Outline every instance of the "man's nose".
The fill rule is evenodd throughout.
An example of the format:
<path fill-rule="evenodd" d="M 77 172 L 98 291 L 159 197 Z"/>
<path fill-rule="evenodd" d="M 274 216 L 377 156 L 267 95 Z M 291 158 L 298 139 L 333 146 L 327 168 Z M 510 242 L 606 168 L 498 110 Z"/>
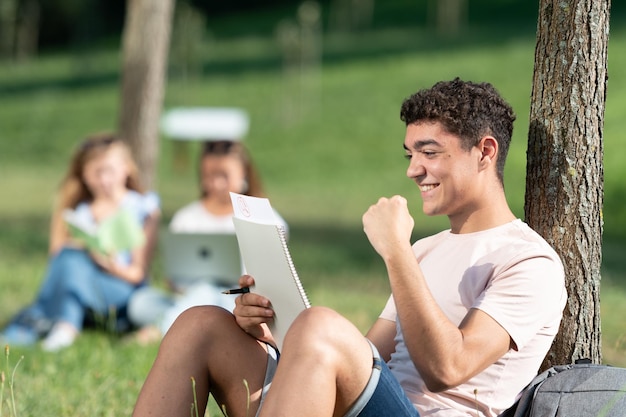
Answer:
<path fill-rule="evenodd" d="M 406 174 L 408 178 L 415 178 L 419 176 L 421 176 L 425 174 L 425 168 L 423 164 L 419 159 L 418 157 L 414 156 L 412 156 L 409 163 Z"/>

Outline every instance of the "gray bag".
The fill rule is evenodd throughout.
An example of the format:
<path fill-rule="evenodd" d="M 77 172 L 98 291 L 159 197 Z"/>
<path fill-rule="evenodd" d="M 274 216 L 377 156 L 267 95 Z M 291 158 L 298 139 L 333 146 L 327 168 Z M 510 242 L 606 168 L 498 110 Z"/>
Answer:
<path fill-rule="evenodd" d="M 622 368 L 586 363 L 578 363 L 567 365 L 557 365 L 538 375 L 524 390 L 517 403 L 498 417 L 622 417 L 626 416 L 626 369 Z"/>

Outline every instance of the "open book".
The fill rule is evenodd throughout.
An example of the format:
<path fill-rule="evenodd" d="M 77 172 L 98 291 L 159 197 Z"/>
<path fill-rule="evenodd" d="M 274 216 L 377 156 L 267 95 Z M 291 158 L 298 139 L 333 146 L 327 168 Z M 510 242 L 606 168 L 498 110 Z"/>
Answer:
<path fill-rule="evenodd" d="M 88 222 L 74 211 L 75 210 L 67 209 L 63 211 L 63 217 L 68 226 L 70 236 L 85 245 L 86 249 L 96 252 L 107 255 L 130 250 L 140 246 L 144 244 L 145 238 L 142 226 L 137 221 L 128 210 L 121 209 L 98 224 Z"/>
<path fill-rule="evenodd" d="M 286 241 L 285 230 L 278 220 L 268 200 L 239 194 L 230 193 L 234 211 L 234 216 L 233 220 L 243 262 L 247 273 L 255 279 L 255 286 L 250 290 L 266 297 L 271 301 L 275 315 L 273 321 L 270 325 L 270 329 L 280 351 L 284 337 L 289 327 L 298 314 L 311 306 L 294 266 Z"/>

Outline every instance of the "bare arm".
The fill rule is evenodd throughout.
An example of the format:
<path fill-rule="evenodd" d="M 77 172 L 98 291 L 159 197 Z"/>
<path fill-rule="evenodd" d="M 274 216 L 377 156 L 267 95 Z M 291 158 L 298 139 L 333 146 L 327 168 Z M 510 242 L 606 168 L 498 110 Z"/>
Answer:
<path fill-rule="evenodd" d="M 65 222 L 60 211 L 56 210 L 52 213 L 52 217 L 50 226 L 49 249 L 48 251 L 49 255 L 53 255 L 60 251 L 64 245 L 68 242 L 69 238 L 69 233 Z"/>
<path fill-rule="evenodd" d="M 461 384 L 483 370 L 507 352 L 511 346 L 510 336 L 494 319 L 479 310 L 471 309 L 458 327 L 449 320 L 441 310 L 432 296 L 411 247 L 410 234 L 413 227 L 413 221 L 408 212 L 406 200 L 400 197 L 394 197 L 390 199 L 382 199 L 363 216 L 364 227 L 370 241 L 385 262 L 399 318 L 410 355 L 413 362 L 431 391 L 441 391 Z"/>
<path fill-rule="evenodd" d="M 395 350 L 395 344 L 394 340 L 396 333 L 396 327 L 395 322 L 388 320 L 379 318 L 367 332 L 366 337 L 375 345 L 384 361 L 386 362 L 390 360 L 391 355 Z"/>
<path fill-rule="evenodd" d="M 414 257 L 410 257 L 411 262 L 396 258 L 391 258 L 386 262 L 400 322 L 402 323 L 406 343 L 413 361 L 431 390 L 443 390 L 463 383 L 493 363 L 510 349 L 511 341 L 509 335 L 497 322 L 484 312 L 476 309 L 471 309 L 458 327 L 448 320 L 434 300 L 428 288 Z"/>

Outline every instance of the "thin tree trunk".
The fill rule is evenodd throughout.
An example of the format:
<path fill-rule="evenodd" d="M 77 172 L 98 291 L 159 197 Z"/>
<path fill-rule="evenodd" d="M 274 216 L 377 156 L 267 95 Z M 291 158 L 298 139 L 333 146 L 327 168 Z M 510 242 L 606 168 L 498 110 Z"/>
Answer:
<path fill-rule="evenodd" d="M 120 114 L 119 119 L 119 133 L 129 144 L 138 163 L 144 185 L 149 188 L 154 187 L 158 154 L 158 130 L 164 92 L 169 44 L 173 11 L 173 0 L 127 0 L 127 13 L 123 37 L 123 59 Z"/>
<path fill-rule="evenodd" d="M 602 233 L 603 171 L 603 129 L 607 75 L 607 51 L 609 24 L 610 0 L 540 0 L 529 133 L 525 209 L 526 221 L 556 249 L 564 262 L 568 299 L 559 333 L 541 369 L 557 364 L 570 363 L 579 358 L 589 358 L 596 363 L 601 363 L 600 302 L 599 298 Z"/>
<path fill-rule="evenodd" d="M 18 2 L 17 0 L 2 0 L 0 3 L 0 57 L 2 57 L 13 60 L 15 56 L 15 42 L 17 30 L 17 24 Z"/>
<path fill-rule="evenodd" d="M 427 4 L 428 21 L 433 24 L 438 34 L 442 36 L 448 36 L 453 37 L 458 35 L 467 24 L 468 16 L 468 0 L 430 0 Z"/>
<path fill-rule="evenodd" d="M 40 14 L 41 14 L 39 0 L 24 0 L 22 3 L 21 18 L 18 23 L 15 50 L 17 60 L 26 60 L 36 56 L 38 52 L 38 46 Z"/>

